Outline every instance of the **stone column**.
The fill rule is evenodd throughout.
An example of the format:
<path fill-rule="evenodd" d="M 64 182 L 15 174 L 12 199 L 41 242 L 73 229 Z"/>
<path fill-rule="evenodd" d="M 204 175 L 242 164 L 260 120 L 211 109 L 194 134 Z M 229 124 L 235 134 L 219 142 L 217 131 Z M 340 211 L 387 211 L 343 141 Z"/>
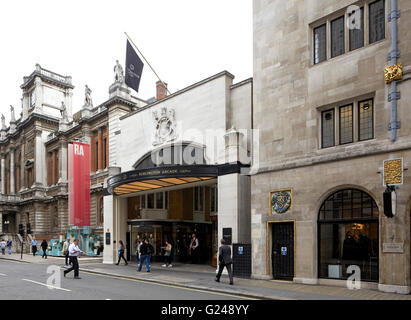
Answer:
<path fill-rule="evenodd" d="M 5 155 L 3 154 L 1 154 L 1 194 L 3 194 L 3 196 L 6 192 L 6 184 L 5 167 Z"/>
<path fill-rule="evenodd" d="M 59 163 L 60 172 L 59 177 L 59 183 L 66 183 L 68 178 L 67 166 L 68 158 L 68 145 L 67 141 L 63 141 L 62 143 L 61 141 L 59 152 L 60 152 Z"/>
<path fill-rule="evenodd" d="M 21 145 L 21 155 L 20 172 L 20 189 L 24 189 L 25 185 L 25 175 L 24 158 L 24 153 L 25 147 L 24 149 L 25 141 L 23 141 Z"/>
<path fill-rule="evenodd" d="M 15 194 L 15 158 L 15 150 L 14 148 L 10 148 L 10 194 L 13 195 Z"/>

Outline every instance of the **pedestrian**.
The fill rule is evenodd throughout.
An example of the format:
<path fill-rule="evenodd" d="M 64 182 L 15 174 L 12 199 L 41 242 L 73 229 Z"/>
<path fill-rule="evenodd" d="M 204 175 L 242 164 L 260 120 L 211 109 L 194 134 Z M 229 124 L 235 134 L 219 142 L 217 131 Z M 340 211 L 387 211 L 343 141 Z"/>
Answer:
<path fill-rule="evenodd" d="M 143 242 L 143 243 L 140 247 L 140 263 L 138 268 L 138 272 L 140 272 L 142 268 L 143 263 L 147 264 L 146 265 L 147 272 L 150 272 L 150 263 L 151 255 L 153 254 L 154 250 L 153 246 L 150 244 L 149 243 L 148 239 L 144 239 Z"/>
<path fill-rule="evenodd" d="M 37 251 L 37 239 L 36 241 L 34 237 L 31 242 L 33 256 L 35 256 L 35 255 Z"/>
<path fill-rule="evenodd" d="M 143 243 L 143 241 L 141 240 L 139 240 L 137 246 L 136 254 L 137 256 L 137 261 L 140 261 L 141 254 L 140 253 L 140 248 Z"/>
<path fill-rule="evenodd" d="M 163 267 L 172 267 L 171 261 L 171 257 L 172 245 L 167 241 L 165 241 L 165 248 L 164 246 L 165 254 L 164 254 L 166 261 L 166 263 L 161 266 Z"/>
<path fill-rule="evenodd" d="M 82 251 L 79 249 L 78 245 L 79 241 L 78 239 L 74 239 L 73 243 L 69 246 L 69 258 L 71 263 L 71 267 L 64 271 L 64 277 L 66 277 L 66 274 L 74 270 L 74 279 L 81 279 L 79 276 L 79 270 L 78 257 Z"/>
<path fill-rule="evenodd" d="M 63 247 L 63 254 L 65 257 L 65 266 L 68 266 L 69 254 L 70 238 L 66 238 L 68 239 L 64 242 Z"/>
<path fill-rule="evenodd" d="M 2 255 L 5 255 L 5 251 L 6 243 L 3 239 L 0 241 L 0 246 L 2 253 Z"/>
<path fill-rule="evenodd" d="M 12 245 L 12 241 L 13 240 L 9 239 L 7 241 L 8 252 L 10 256 L 11 255 Z"/>
<path fill-rule="evenodd" d="M 193 233 L 189 248 L 190 249 L 191 261 L 193 263 L 197 263 L 198 261 L 198 250 L 199 243 L 198 238 L 197 238 L 195 233 Z"/>
<path fill-rule="evenodd" d="M 43 240 L 40 246 L 41 246 L 41 247 L 43 251 L 42 259 L 43 258 L 47 259 L 47 252 L 48 244 L 46 240 Z"/>
<path fill-rule="evenodd" d="M 118 252 L 119 256 L 118 261 L 116 264 L 116 265 L 120 265 L 119 264 L 122 257 L 125 262 L 125 265 L 128 265 L 127 261 L 124 256 L 125 248 L 125 247 L 122 240 L 119 240 L 119 248 Z"/>
<path fill-rule="evenodd" d="M 215 279 L 216 282 L 220 282 L 220 278 L 223 271 L 224 267 L 227 269 L 230 281 L 230 285 L 233 285 L 233 277 L 231 265 L 232 265 L 231 250 L 230 246 L 226 245 L 224 239 L 221 239 L 221 245 L 219 249 L 219 257 L 218 255 L 219 261 L 219 268 L 218 273 Z"/>

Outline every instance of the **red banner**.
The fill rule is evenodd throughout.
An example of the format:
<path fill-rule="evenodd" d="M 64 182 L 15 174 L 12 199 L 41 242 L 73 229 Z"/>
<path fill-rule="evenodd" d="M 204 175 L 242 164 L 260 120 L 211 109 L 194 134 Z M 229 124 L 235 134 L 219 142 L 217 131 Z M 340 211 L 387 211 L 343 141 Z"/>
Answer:
<path fill-rule="evenodd" d="M 69 224 L 77 226 L 90 226 L 90 145 L 78 142 L 74 142 L 68 145 L 68 172 L 69 184 L 68 188 L 69 194 Z"/>

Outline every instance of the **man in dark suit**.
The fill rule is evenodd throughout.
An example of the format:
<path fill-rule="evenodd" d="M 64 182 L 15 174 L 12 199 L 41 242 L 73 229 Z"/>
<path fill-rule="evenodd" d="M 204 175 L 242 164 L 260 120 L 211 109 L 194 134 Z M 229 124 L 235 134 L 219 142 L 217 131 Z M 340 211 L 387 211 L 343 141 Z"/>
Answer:
<path fill-rule="evenodd" d="M 218 255 L 219 261 L 219 269 L 215 281 L 218 282 L 220 281 L 220 278 L 223 271 L 224 267 L 227 269 L 230 281 L 230 285 L 233 285 L 233 276 L 231 266 L 232 265 L 231 250 L 230 246 L 226 245 L 224 239 L 221 239 L 221 245 L 219 249 L 219 257 Z"/>

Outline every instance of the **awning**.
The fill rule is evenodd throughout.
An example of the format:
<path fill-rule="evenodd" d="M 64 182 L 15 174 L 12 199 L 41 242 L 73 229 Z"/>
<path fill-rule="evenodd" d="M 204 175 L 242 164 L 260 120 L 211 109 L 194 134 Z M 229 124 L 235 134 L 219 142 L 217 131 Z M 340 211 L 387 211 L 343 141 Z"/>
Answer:
<path fill-rule="evenodd" d="M 133 170 L 119 174 L 108 179 L 107 184 L 107 191 L 111 194 L 119 195 L 124 195 L 143 191 L 147 191 L 176 186 L 182 186 L 187 184 L 210 180 L 218 177 L 218 166 L 208 165 L 194 165 L 192 166 L 182 166 L 160 167 L 148 169 Z"/>

